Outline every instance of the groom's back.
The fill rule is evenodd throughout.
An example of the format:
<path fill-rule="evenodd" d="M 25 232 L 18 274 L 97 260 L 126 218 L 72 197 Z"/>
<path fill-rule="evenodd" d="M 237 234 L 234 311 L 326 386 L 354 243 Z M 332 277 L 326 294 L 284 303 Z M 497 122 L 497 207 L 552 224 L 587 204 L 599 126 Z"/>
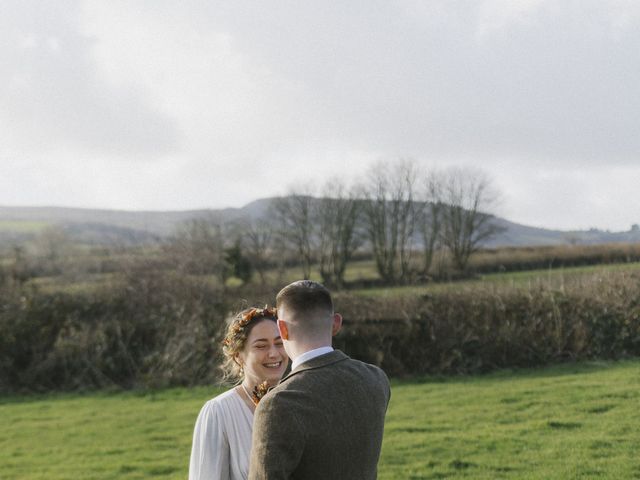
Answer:
<path fill-rule="evenodd" d="M 384 424 L 384 418 L 390 395 L 389 383 L 385 374 L 378 368 L 350 358 L 338 351 L 315 358 L 303 365 L 287 378 L 272 392 L 263 399 L 256 413 L 254 428 L 254 440 L 264 439 L 254 443 L 250 478 L 261 479 L 267 478 L 320 479 L 375 479 L 380 451 Z"/>

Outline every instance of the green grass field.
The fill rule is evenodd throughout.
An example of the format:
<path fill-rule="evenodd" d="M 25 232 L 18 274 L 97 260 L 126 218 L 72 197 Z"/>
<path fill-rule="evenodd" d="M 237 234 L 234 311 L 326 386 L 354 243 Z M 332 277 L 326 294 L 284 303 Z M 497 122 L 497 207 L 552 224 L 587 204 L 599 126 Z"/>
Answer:
<path fill-rule="evenodd" d="M 640 263 L 624 263 L 564 268 L 485 274 L 473 279 L 451 282 L 439 282 L 429 283 L 425 285 L 373 288 L 354 290 L 358 295 L 377 297 L 385 297 L 400 295 L 416 295 L 441 292 L 451 290 L 495 289 L 528 289 L 542 286 L 550 288 L 561 288 L 572 283 L 589 282 L 598 279 L 605 279 L 610 275 L 615 275 L 620 272 L 640 271 Z"/>
<path fill-rule="evenodd" d="M 640 479 L 640 408 L 640 360 L 615 363 L 584 363 L 537 370 L 495 373 L 487 376 L 397 381 L 393 383 L 391 404 L 388 413 L 379 475 L 380 479 L 487 479 L 506 478 L 539 479 Z M 192 427 L 201 404 L 221 390 L 213 388 L 195 388 L 146 393 L 128 392 L 0 398 L 0 476 L 3 480 L 20 479 L 184 479 L 187 473 Z"/>
<path fill-rule="evenodd" d="M 377 297 L 393 297 L 399 295 L 418 295 L 443 292 L 451 290 L 498 289 L 509 289 L 513 288 L 524 289 L 542 286 L 550 288 L 561 288 L 569 283 L 592 279 L 596 276 L 603 277 L 621 272 L 640 271 L 640 263 L 622 263 L 575 267 L 485 274 L 473 279 L 450 282 L 435 282 L 419 285 L 359 289 L 350 291 L 359 295 Z M 84 274 L 79 280 L 74 277 L 64 278 L 58 277 L 42 277 L 30 280 L 30 284 L 44 291 L 50 292 L 63 291 L 67 293 L 90 292 L 117 281 L 122 276 L 118 273 L 107 273 L 105 274 Z M 346 277 L 348 281 L 361 280 L 370 280 L 378 278 L 373 261 L 361 261 L 353 263 L 347 271 Z M 288 268 L 280 278 L 275 271 L 269 271 L 267 277 L 274 285 L 282 285 L 301 278 L 300 268 Z M 227 287 L 238 287 L 241 283 L 239 279 L 232 277 L 227 282 Z M 321 276 L 315 268 L 312 272 L 311 279 L 321 282 Z M 213 285 L 219 285 L 218 280 L 210 274 L 206 279 Z"/>
<path fill-rule="evenodd" d="M 449 380 L 441 384 L 426 382 L 397 384 L 393 391 L 394 401 L 388 414 L 380 478 L 402 479 L 472 478 L 478 479 L 515 478 L 538 479 L 571 479 L 586 478 L 619 479 L 640 478 L 640 437 L 637 432 L 640 427 L 640 411 L 637 406 L 640 395 L 640 361 L 615 364 L 595 363 L 564 366 L 515 374 L 499 373 L 488 376 Z"/>

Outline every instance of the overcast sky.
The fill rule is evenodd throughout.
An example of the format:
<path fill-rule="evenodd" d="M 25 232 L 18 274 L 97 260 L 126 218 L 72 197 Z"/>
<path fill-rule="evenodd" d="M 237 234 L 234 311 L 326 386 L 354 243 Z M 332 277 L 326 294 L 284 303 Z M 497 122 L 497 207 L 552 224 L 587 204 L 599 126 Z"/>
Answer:
<path fill-rule="evenodd" d="M 594 227 L 625 231 L 640 218 L 640 2 L 606 0 L 332 1 L 121 1 L 3 0 L 0 4 L 0 205 L 50 205 L 135 210 L 177 210 L 242 206 L 252 200 L 286 193 L 292 182 L 321 182 L 331 177 L 356 178 L 377 161 L 410 158 L 427 167 L 470 166 L 484 168 L 503 198 L 495 213 L 523 224 L 566 229 Z"/>

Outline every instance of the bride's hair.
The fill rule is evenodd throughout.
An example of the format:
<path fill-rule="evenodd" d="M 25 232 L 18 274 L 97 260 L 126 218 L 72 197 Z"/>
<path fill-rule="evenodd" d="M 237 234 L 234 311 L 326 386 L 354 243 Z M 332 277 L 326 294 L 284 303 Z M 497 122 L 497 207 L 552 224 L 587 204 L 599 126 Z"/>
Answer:
<path fill-rule="evenodd" d="M 244 349 L 247 339 L 253 327 L 263 320 L 277 321 L 277 314 L 276 309 L 265 305 L 265 308 L 249 308 L 241 311 L 227 320 L 228 327 L 226 335 L 222 343 L 222 350 L 224 358 L 221 368 L 223 372 L 223 382 L 238 383 L 243 379 L 244 373 L 242 367 L 238 362 L 237 357 L 240 352 Z"/>

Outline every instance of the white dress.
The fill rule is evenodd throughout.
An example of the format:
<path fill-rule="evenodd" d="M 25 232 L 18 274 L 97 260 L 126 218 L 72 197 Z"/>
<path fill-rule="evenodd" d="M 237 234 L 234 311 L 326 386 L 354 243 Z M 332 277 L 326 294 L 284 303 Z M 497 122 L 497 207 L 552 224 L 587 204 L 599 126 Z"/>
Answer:
<path fill-rule="evenodd" d="M 206 403 L 201 410 L 195 424 L 189 470 L 189 480 L 246 480 L 248 476 L 253 418 L 253 414 L 234 388 L 217 396 Z"/>

